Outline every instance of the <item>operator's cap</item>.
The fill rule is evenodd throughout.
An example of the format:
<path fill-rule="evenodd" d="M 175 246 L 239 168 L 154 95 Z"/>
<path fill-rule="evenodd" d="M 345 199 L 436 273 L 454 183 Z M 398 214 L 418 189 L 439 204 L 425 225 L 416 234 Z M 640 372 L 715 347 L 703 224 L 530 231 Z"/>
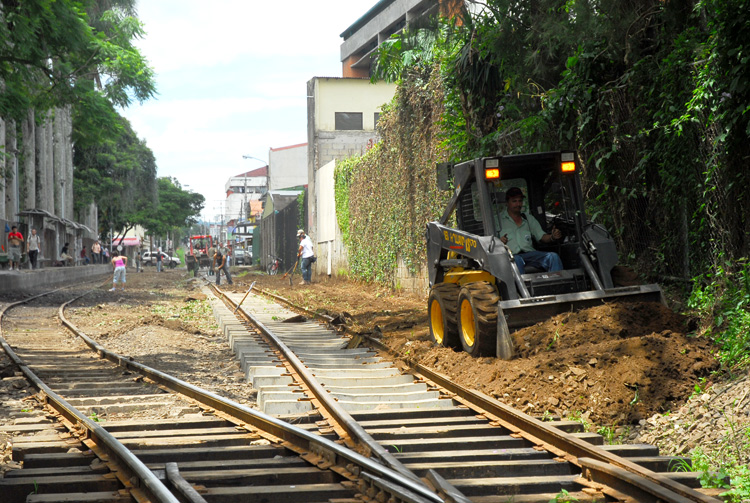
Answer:
<path fill-rule="evenodd" d="M 512 187 L 506 191 L 505 198 L 506 201 L 514 197 L 525 197 L 523 193 L 519 187 Z"/>
<path fill-rule="evenodd" d="M 300 228 L 297 232 L 297 237 L 299 237 L 303 235 L 304 235 L 304 231 L 301 229 Z"/>

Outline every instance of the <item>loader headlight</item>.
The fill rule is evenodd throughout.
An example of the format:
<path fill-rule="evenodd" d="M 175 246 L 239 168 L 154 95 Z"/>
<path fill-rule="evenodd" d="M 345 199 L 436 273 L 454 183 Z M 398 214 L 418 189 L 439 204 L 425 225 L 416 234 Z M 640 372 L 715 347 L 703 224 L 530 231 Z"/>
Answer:
<path fill-rule="evenodd" d="M 484 159 L 484 166 L 485 180 L 500 180 L 500 174 L 499 159 L 496 158 Z"/>
<path fill-rule="evenodd" d="M 485 168 L 485 179 L 488 180 L 499 180 L 500 178 L 500 172 L 499 168 Z"/>
<path fill-rule="evenodd" d="M 576 170 L 576 166 L 574 161 L 567 161 L 561 163 L 561 172 L 564 173 L 574 173 Z"/>

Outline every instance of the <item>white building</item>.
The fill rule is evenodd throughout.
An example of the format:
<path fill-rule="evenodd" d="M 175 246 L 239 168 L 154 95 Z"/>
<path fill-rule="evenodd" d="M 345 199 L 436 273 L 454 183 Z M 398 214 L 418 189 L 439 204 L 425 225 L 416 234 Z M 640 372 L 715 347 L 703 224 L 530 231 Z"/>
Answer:
<path fill-rule="evenodd" d="M 269 149 L 268 191 L 272 191 L 308 185 L 308 169 L 307 158 L 308 152 L 307 143 L 300 144 L 276 148 Z"/>
<path fill-rule="evenodd" d="M 258 200 L 268 191 L 268 165 L 264 167 L 236 175 L 228 179 L 225 185 L 226 196 L 223 219 L 226 222 L 236 222 L 248 219 L 248 211 L 249 201 L 254 200 Z"/>

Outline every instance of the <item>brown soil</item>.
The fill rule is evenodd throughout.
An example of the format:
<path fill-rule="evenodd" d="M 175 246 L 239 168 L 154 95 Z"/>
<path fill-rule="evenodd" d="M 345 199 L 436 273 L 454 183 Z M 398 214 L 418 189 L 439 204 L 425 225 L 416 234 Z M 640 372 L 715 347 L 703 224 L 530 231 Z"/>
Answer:
<path fill-rule="evenodd" d="M 234 290 L 243 290 L 254 280 L 260 288 L 269 290 L 311 309 L 343 317 L 351 331 L 376 335 L 390 347 L 469 386 L 491 395 L 530 414 L 572 416 L 601 425 L 621 425 L 633 423 L 659 413 L 675 410 L 685 403 L 700 378 L 708 378 L 718 365 L 711 353 L 711 346 L 705 339 L 688 335 L 688 320 L 657 303 L 614 303 L 556 316 L 548 321 L 523 329 L 513 334 L 516 356 L 511 362 L 488 357 L 474 358 L 465 353 L 435 346 L 429 339 L 425 297 L 406 293 L 396 293 L 378 286 L 334 278 L 320 280 L 309 286 L 299 286 L 299 276 L 291 287 L 288 278 L 250 273 L 236 278 Z"/>

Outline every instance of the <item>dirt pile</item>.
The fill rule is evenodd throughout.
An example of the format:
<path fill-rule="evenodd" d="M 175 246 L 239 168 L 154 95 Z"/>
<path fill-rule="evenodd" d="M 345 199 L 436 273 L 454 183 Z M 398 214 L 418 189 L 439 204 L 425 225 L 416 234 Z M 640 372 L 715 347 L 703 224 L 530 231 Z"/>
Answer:
<path fill-rule="evenodd" d="M 398 294 L 369 285 L 337 279 L 323 280 L 310 286 L 290 286 L 288 281 L 263 275 L 249 275 L 237 281 L 258 280 L 258 285 L 311 308 L 343 316 L 354 331 L 376 334 L 387 345 L 461 382 L 534 415 L 554 414 L 565 417 L 574 416 L 602 425 L 632 424 L 656 414 L 678 409 L 690 395 L 700 378 L 708 378 L 717 365 L 711 354 L 710 344 L 704 339 L 688 336 L 690 325 L 686 319 L 657 303 L 614 303 L 556 316 L 545 322 L 514 332 L 513 337 L 517 356 L 509 362 L 491 358 L 473 358 L 465 353 L 434 346 L 428 339 L 426 299 L 418 295 Z"/>

